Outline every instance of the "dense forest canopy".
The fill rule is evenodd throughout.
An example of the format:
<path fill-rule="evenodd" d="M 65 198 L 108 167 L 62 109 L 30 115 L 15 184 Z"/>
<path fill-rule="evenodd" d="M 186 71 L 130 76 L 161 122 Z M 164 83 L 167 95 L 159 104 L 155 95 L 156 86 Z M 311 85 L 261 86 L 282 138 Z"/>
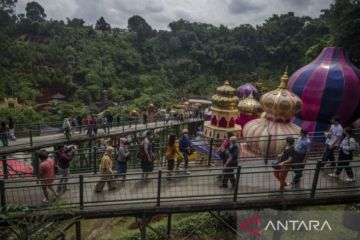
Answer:
<path fill-rule="evenodd" d="M 169 23 L 169 31 L 155 30 L 140 16 L 129 17 L 127 30 L 114 28 L 101 15 L 94 26 L 87 26 L 84 20 L 75 18 L 62 21 L 47 19 L 46 10 L 38 2 L 28 2 L 24 14 L 15 14 L 16 0 L 0 0 L 0 99 L 7 97 L 17 97 L 30 113 L 45 95 L 53 92 L 65 95 L 68 103 L 63 106 L 52 102 L 46 106 L 41 116 L 34 113 L 27 115 L 50 120 L 60 119 L 67 114 L 99 110 L 95 103 L 101 102 L 105 97 L 121 106 L 116 110 L 124 113 L 136 107 L 141 109 L 150 103 L 163 107 L 168 107 L 182 98 L 195 97 L 209 97 L 217 86 L 227 79 L 234 87 L 246 82 L 260 81 L 268 88 L 272 88 L 278 84 L 278 79 L 287 64 L 291 73 L 312 59 L 326 46 L 339 46 L 347 49 L 353 62 L 360 66 L 360 2 L 355 0 L 337 0 L 317 18 L 295 16 L 293 12 L 269 17 L 263 24 L 255 26 L 243 24 L 231 29 L 223 25 L 215 26 L 204 23 L 190 22 L 183 19 Z"/>

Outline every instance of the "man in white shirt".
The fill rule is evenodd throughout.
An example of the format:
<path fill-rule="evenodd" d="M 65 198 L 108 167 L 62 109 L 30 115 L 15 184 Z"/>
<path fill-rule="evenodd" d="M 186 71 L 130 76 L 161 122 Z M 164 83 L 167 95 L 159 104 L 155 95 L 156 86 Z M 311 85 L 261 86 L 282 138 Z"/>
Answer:
<path fill-rule="evenodd" d="M 334 150 L 339 146 L 343 133 L 343 129 L 339 121 L 339 117 L 338 116 L 334 116 L 332 120 L 332 124 L 329 131 L 325 134 L 327 138 L 325 143 L 326 145 L 325 151 L 323 155 L 322 162 L 322 168 L 326 163 L 329 159 L 331 162 L 331 167 L 335 167 L 336 166 L 334 154 Z"/>

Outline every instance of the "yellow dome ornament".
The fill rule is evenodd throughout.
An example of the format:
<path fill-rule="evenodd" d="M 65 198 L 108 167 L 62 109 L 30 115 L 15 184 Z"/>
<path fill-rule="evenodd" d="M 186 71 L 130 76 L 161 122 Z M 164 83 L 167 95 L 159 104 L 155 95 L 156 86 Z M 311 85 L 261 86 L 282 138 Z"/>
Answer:
<path fill-rule="evenodd" d="M 240 112 L 240 113 L 247 114 L 255 114 L 257 115 L 261 113 L 262 112 L 262 108 L 260 103 L 254 97 L 252 91 L 248 97 L 244 99 L 239 101 L 238 108 Z"/>
<path fill-rule="evenodd" d="M 266 93 L 261 97 L 260 102 L 263 109 L 266 113 L 266 117 L 267 119 L 279 122 L 289 122 L 291 118 L 297 114 L 301 110 L 302 104 L 302 100 L 293 93 L 286 89 L 286 85 L 288 80 L 287 67 L 285 71 L 281 78 L 279 87 L 272 91 Z"/>

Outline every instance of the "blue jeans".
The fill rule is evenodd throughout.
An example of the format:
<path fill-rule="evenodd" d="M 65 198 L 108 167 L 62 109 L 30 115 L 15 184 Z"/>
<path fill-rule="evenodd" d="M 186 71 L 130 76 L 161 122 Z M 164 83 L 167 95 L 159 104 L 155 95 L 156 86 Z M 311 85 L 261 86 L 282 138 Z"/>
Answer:
<path fill-rule="evenodd" d="M 116 167 L 117 173 L 117 177 L 123 177 L 121 178 L 126 179 L 127 167 L 127 162 L 122 162 L 116 161 Z"/>
<path fill-rule="evenodd" d="M 0 136 L 2 143 L 4 147 L 7 146 L 8 146 L 8 134 L 6 133 L 1 133 Z"/>
<path fill-rule="evenodd" d="M 183 153 L 184 163 L 184 168 L 187 169 L 188 169 L 188 165 L 189 161 L 188 154 L 184 152 L 181 153 Z"/>

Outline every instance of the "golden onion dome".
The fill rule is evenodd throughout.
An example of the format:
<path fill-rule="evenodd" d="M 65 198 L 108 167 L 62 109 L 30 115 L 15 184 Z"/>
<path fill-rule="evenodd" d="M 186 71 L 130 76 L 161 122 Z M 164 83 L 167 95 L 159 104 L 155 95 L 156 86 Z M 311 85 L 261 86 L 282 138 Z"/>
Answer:
<path fill-rule="evenodd" d="M 259 114 L 262 110 L 261 105 L 254 97 L 252 91 L 248 97 L 244 99 L 239 101 L 238 108 L 241 113 L 250 114 Z"/>
<path fill-rule="evenodd" d="M 225 81 L 224 85 L 219 87 L 216 89 L 217 93 L 218 94 L 213 95 L 212 98 L 212 102 L 213 106 L 220 109 L 231 110 L 235 110 L 238 102 L 240 100 L 233 94 L 235 94 L 235 90 L 234 88 L 230 86 L 229 81 Z"/>
<path fill-rule="evenodd" d="M 288 121 L 300 111 L 302 106 L 302 102 L 299 97 L 298 97 L 293 93 L 286 88 L 288 77 L 287 72 L 287 68 L 286 70 L 281 78 L 279 87 L 272 91 L 266 93 L 261 97 L 260 102 L 263 109 L 266 113 L 266 118 L 277 121 Z"/>

